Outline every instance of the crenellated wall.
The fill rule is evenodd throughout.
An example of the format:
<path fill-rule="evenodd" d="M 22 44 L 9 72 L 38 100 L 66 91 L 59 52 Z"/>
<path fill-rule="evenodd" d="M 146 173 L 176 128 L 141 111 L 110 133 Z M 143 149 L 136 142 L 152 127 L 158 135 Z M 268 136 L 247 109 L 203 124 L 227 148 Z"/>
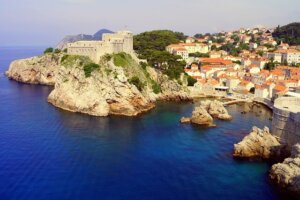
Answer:
<path fill-rule="evenodd" d="M 277 99 L 276 98 L 274 105 L 273 113 L 272 128 L 272 134 L 278 137 L 282 143 L 284 143 L 291 147 L 293 145 L 300 142 L 300 98 L 290 97 L 281 97 Z"/>
<path fill-rule="evenodd" d="M 93 60 L 94 62 L 98 63 L 100 59 L 100 57 L 106 54 L 125 52 L 129 54 L 133 54 L 134 53 L 133 48 L 133 35 L 131 32 L 127 31 L 120 31 L 116 33 L 107 33 L 103 34 L 103 40 L 101 41 L 78 41 L 73 43 L 69 43 L 67 44 L 68 54 L 75 55 L 80 55 L 87 56 Z"/>

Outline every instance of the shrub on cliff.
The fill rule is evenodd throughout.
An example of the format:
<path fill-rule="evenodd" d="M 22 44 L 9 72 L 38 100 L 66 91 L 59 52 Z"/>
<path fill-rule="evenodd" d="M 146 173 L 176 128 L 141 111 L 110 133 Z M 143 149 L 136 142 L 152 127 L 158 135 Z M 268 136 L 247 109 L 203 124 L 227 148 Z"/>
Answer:
<path fill-rule="evenodd" d="M 50 48 L 45 49 L 44 54 L 51 53 L 53 53 L 54 49 L 52 47 L 48 47 Z"/>
<path fill-rule="evenodd" d="M 116 66 L 118 66 L 123 67 L 128 65 L 132 59 L 130 55 L 123 52 L 117 54 L 113 54 L 113 61 Z"/>
<path fill-rule="evenodd" d="M 90 77 L 92 72 L 96 69 L 100 68 L 101 67 L 97 64 L 93 63 L 89 63 L 89 64 L 84 65 L 83 70 L 84 68 L 85 76 L 86 77 Z"/>
<path fill-rule="evenodd" d="M 138 90 L 142 91 L 142 90 L 144 86 L 144 84 L 140 81 L 139 77 L 135 76 L 131 77 L 133 78 L 130 78 L 128 82 L 131 84 L 135 85 L 138 89 Z"/>
<path fill-rule="evenodd" d="M 159 94 L 161 92 L 161 88 L 159 84 L 152 80 L 152 89 L 155 94 Z"/>
<path fill-rule="evenodd" d="M 194 86 L 194 85 L 197 81 L 197 80 L 190 76 L 187 77 L 188 86 Z"/>

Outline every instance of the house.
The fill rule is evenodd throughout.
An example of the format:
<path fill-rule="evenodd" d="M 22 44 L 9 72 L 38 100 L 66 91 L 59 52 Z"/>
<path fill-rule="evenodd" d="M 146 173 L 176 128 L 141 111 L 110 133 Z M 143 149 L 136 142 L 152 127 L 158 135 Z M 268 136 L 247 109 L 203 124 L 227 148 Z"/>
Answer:
<path fill-rule="evenodd" d="M 257 43 L 255 43 L 251 42 L 249 45 L 250 50 L 258 49 L 256 48 L 258 47 Z"/>
<path fill-rule="evenodd" d="M 229 89 L 230 92 L 236 89 L 236 88 L 241 81 L 238 77 L 227 77 L 226 85 Z"/>
<path fill-rule="evenodd" d="M 255 90 L 254 97 L 259 98 L 268 98 L 269 95 L 268 88 L 262 85 L 255 85 Z"/>
<path fill-rule="evenodd" d="M 244 93 L 242 92 L 248 91 L 248 93 L 251 89 L 252 87 L 253 89 L 254 85 L 252 82 L 244 80 L 242 80 L 237 86 L 235 90 L 235 91 L 240 92 Z"/>
<path fill-rule="evenodd" d="M 300 63 L 300 51 L 292 49 L 287 49 L 289 50 L 284 50 L 282 53 L 282 62 L 286 62 L 285 61 L 289 64 L 293 64 L 293 63 L 295 64 Z"/>
<path fill-rule="evenodd" d="M 261 68 L 254 64 L 252 64 L 247 67 L 247 71 L 251 74 L 256 74 L 260 72 Z"/>
<path fill-rule="evenodd" d="M 188 51 L 184 48 L 180 47 L 179 48 L 175 48 L 173 51 L 173 54 L 176 55 L 181 56 L 183 60 L 187 60 L 189 57 Z"/>
<path fill-rule="evenodd" d="M 272 98 L 274 99 L 284 95 L 288 90 L 289 89 L 285 87 L 285 86 L 277 84 L 278 85 L 275 85 L 274 89 L 273 87 Z"/>
<path fill-rule="evenodd" d="M 195 38 L 191 37 L 188 37 L 185 41 L 185 43 L 194 43 L 195 42 Z"/>

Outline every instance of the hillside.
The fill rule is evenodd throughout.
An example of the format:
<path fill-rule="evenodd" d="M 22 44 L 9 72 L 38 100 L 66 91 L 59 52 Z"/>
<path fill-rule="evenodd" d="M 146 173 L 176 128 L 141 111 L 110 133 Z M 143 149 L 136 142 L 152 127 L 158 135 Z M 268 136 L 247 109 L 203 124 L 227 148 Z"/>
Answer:
<path fill-rule="evenodd" d="M 281 41 L 290 45 L 300 45 L 300 23 L 292 23 L 281 27 L 279 26 L 277 27 L 273 33 L 273 37 L 279 42 Z"/>

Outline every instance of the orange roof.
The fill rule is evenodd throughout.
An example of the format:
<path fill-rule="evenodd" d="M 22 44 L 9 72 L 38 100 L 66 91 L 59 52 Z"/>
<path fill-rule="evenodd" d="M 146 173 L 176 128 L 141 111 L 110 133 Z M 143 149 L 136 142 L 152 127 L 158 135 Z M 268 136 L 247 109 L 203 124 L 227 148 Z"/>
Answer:
<path fill-rule="evenodd" d="M 286 90 L 286 87 L 282 85 L 279 85 L 279 84 L 275 86 L 274 89 L 275 90 L 281 92 Z"/>
<path fill-rule="evenodd" d="M 200 62 L 205 63 L 209 63 L 211 64 L 216 63 L 220 63 L 225 65 L 229 65 L 233 63 L 232 62 L 231 60 L 227 60 L 220 58 L 204 58 L 200 60 L 202 61 Z"/>

